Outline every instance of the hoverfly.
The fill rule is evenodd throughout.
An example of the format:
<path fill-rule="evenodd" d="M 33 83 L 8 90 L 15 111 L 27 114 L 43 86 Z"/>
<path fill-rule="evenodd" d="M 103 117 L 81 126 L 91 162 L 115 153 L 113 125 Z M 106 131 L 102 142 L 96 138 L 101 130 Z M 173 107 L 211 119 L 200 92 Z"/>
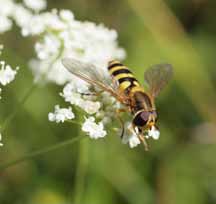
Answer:
<path fill-rule="evenodd" d="M 122 120 L 119 115 L 120 112 L 129 112 L 133 115 L 132 126 L 133 130 L 137 135 L 140 140 L 144 145 L 146 150 L 149 148 L 145 140 L 144 132 L 150 130 L 154 127 L 157 120 L 157 114 L 155 104 L 155 99 L 171 78 L 173 74 L 173 70 L 171 64 L 160 64 L 154 65 L 147 70 L 144 75 L 145 82 L 147 83 L 149 90 L 145 91 L 143 87 L 134 76 L 132 72 L 125 66 L 117 60 L 113 60 L 108 63 L 108 69 L 110 76 L 110 80 L 98 71 L 98 69 L 92 64 L 87 63 L 83 63 L 79 61 L 72 58 L 64 58 L 62 62 L 69 72 L 90 84 L 98 88 L 111 94 L 119 102 L 124 105 L 123 109 L 116 110 L 117 115 L 121 123 L 122 127 L 122 131 L 121 138 L 124 134 L 124 124 Z"/>

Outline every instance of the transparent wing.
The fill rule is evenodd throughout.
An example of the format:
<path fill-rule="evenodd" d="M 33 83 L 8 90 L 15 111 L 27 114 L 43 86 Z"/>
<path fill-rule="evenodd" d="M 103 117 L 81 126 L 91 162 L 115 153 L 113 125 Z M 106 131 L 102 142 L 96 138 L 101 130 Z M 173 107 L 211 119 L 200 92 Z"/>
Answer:
<path fill-rule="evenodd" d="M 71 58 L 64 58 L 63 60 L 62 58 L 62 63 L 67 69 L 70 72 L 81 79 L 103 90 L 108 92 L 117 98 L 118 96 L 115 90 L 115 86 L 112 83 L 111 79 L 108 79 L 110 78 L 104 76 L 104 74 L 100 73 L 96 67 L 93 64 L 80 62 L 81 61 Z"/>
<path fill-rule="evenodd" d="M 144 75 L 144 78 L 148 85 L 151 93 L 153 97 L 156 97 L 167 84 L 169 82 L 173 75 L 173 69 L 171 65 L 169 64 L 156 64 L 158 65 L 154 65 L 147 70 Z"/>

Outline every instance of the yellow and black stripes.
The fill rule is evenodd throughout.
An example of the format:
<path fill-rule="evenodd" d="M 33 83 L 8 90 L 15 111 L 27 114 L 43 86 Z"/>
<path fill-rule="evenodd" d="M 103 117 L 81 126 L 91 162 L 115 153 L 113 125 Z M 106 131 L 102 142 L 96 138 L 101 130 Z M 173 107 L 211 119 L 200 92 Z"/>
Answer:
<path fill-rule="evenodd" d="M 110 62 L 109 63 L 108 68 L 109 72 L 113 78 L 117 81 L 118 81 L 119 85 L 119 89 L 122 91 L 129 92 L 131 88 L 136 86 L 140 86 L 138 81 L 137 80 L 134 76 L 132 72 L 125 66 L 118 61 L 114 60 Z"/>
<path fill-rule="evenodd" d="M 123 64 L 116 60 L 113 60 L 109 62 L 108 65 L 108 70 L 110 70 L 114 68 L 114 67 L 123 66 Z"/>

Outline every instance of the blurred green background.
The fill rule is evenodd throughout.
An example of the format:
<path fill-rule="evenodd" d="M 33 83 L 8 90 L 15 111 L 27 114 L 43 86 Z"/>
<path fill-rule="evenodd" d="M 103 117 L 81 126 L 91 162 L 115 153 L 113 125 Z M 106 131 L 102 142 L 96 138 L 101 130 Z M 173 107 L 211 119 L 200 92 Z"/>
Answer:
<path fill-rule="evenodd" d="M 215 124 L 216 120 L 216 66 L 215 62 L 216 44 L 216 1 L 212 0 L 149 0 L 76 0 L 48 0 L 48 8 L 70 9 L 74 12 L 76 19 L 92 21 L 103 24 L 118 31 L 120 44 L 127 52 L 126 64 L 132 68 L 138 79 L 142 82 L 144 70 L 150 65 L 165 62 L 171 63 L 174 68 L 174 79 L 156 101 L 159 113 L 159 124 L 161 131 L 161 137 L 159 141 L 150 141 L 151 150 L 146 153 L 141 145 L 137 148 L 131 149 L 126 145 L 122 145 L 119 138 L 115 135 L 110 135 L 104 139 L 95 141 L 87 139 L 18 164 L 4 169 L 0 169 L 0 204 L 67 204 L 71 203 L 78 204 L 150 204 L 154 203 L 163 204 L 216 204 L 216 198 L 216 134 Z M 20 99 L 27 93 L 33 82 L 33 77 L 27 63 L 29 59 L 34 56 L 33 39 L 23 39 L 20 35 L 17 27 L 12 31 L 0 36 L 0 43 L 6 47 L 1 57 L 13 66 L 20 65 L 20 70 L 15 81 L 4 89 L 0 103 L 0 125 L 12 112 L 17 111 L 16 115 L 8 125 L 3 134 L 4 147 L 0 149 L 0 164 L 10 161 L 32 151 L 52 145 L 79 135 L 79 127 L 66 123 L 59 125 L 48 121 L 47 116 L 48 112 L 52 111 L 55 104 L 65 105 L 59 94 L 62 88 L 52 84 L 35 88 L 24 105 L 20 105 Z"/>

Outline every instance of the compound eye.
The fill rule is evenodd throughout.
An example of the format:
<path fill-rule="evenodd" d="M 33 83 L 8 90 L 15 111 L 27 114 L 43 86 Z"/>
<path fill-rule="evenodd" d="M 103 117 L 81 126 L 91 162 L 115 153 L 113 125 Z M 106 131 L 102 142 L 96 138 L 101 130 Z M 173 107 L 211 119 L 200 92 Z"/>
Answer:
<path fill-rule="evenodd" d="M 146 122 L 147 122 L 149 118 L 150 112 L 144 111 L 140 114 L 140 117 Z"/>
<path fill-rule="evenodd" d="M 150 112 L 146 111 L 144 111 L 136 115 L 134 119 L 133 120 L 134 125 L 138 126 L 139 127 L 144 127 L 142 126 L 146 125 L 147 122 L 149 118 Z"/>

